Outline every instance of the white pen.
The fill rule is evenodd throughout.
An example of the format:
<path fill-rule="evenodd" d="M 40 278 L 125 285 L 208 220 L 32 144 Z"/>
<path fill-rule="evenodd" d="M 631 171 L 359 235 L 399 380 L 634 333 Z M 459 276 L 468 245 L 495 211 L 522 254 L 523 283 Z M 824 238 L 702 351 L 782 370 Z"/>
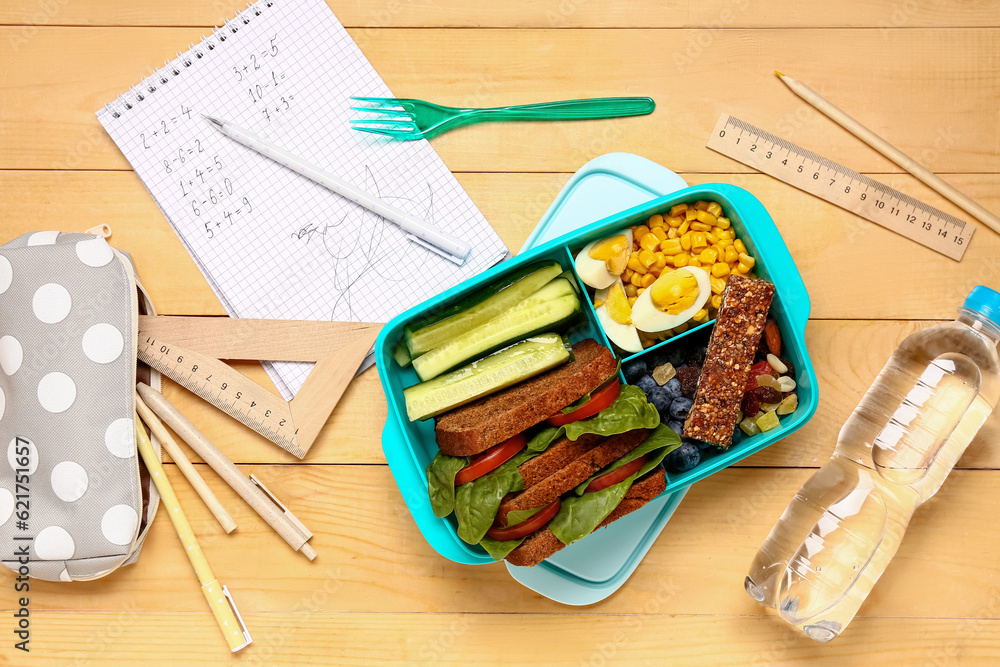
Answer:
<path fill-rule="evenodd" d="M 270 159 L 290 169 L 396 224 L 405 232 L 410 240 L 462 266 L 472 246 L 432 226 L 421 219 L 402 210 L 311 164 L 253 133 L 218 118 L 203 116 L 225 135 Z"/>

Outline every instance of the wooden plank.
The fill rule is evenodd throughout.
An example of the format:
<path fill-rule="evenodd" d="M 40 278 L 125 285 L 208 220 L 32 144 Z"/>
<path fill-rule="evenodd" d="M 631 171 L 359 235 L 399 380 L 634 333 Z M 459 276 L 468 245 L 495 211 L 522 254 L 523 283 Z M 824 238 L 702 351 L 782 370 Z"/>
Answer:
<path fill-rule="evenodd" d="M 542 664 L 557 667 L 616 664 L 658 664 L 669 657 L 670 664 L 698 665 L 745 664 L 881 667 L 890 658 L 892 664 L 991 664 L 1000 658 L 1000 622 L 951 619 L 918 620 L 858 618 L 842 638 L 824 646 L 790 632 L 774 619 L 731 616 L 672 616 L 660 614 L 631 614 L 606 617 L 566 614 L 539 617 L 497 613 L 479 615 L 433 614 L 291 614 L 251 613 L 245 618 L 255 641 L 235 659 L 228 654 L 208 613 L 154 614 L 125 611 L 105 614 L 46 613 L 35 616 L 30 655 L 13 655 L 14 650 L 5 644 L 2 651 L 23 666 L 90 664 L 96 658 L 108 666 L 195 664 L 306 665 L 471 665 Z"/>
<path fill-rule="evenodd" d="M 668 4 L 658 0 L 645 0 L 609 4 L 578 1 L 542 3 L 531 0 L 513 0 L 502 3 L 466 3 L 455 0 L 438 0 L 430 3 L 401 0 L 373 3 L 362 0 L 327 0 L 343 24 L 349 27 L 474 27 L 543 28 L 594 27 L 604 28 L 701 27 L 711 30 L 751 27 L 873 27 L 881 29 L 945 26 L 998 26 L 1000 19 L 996 6 L 987 2 L 956 4 L 947 0 L 927 0 L 920 2 L 881 3 L 874 0 L 848 0 L 838 4 L 814 3 L 789 4 L 778 0 L 731 0 L 727 2 Z M 146 6 L 97 0 L 9 0 L 0 7 L 0 24 L 47 25 L 87 25 L 210 26 L 220 24 L 248 4 L 242 0 L 216 0 L 210 4 L 196 0 L 177 0 L 167 3 L 151 3 Z"/>
<path fill-rule="evenodd" d="M 610 121 L 508 124 L 502 127 L 469 127 L 440 136 L 434 143 L 448 166 L 457 171 L 573 171 L 590 158 L 612 150 L 638 152 L 681 171 L 738 172 L 730 160 L 703 147 L 720 112 L 727 111 L 859 171 L 896 171 L 895 166 L 790 93 L 771 73 L 775 67 L 785 68 L 935 172 L 993 172 L 1000 139 L 1000 126 L 987 121 L 980 110 L 996 107 L 1000 88 L 1000 53 L 995 48 L 1000 28 L 892 30 L 883 37 L 870 30 L 764 29 L 752 31 L 722 30 L 715 34 L 692 29 L 594 30 L 498 30 L 398 29 L 365 31 L 364 51 L 396 94 L 464 106 L 486 106 L 544 100 L 631 94 L 651 95 L 659 102 L 659 110 L 650 116 Z M 0 123 L 0 168 L 125 169 L 126 161 L 97 122 L 94 112 L 203 34 L 203 28 L 40 28 L 29 38 L 11 26 L 0 30 L 0 60 L 6 63 L 0 94 L 7 102 Z M 606 63 L 636 63 L 628 68 L 595 67 L 591 53 Z M 741 62 L 741 76 L 730 75 L 732 62 Z M 504 62 L 503 75 L 493 74 L 497 62 Z"/>
<path fill-rule="evenodd" d="M 1000 236 L 980 225 L 963 262 L 957 263 L 823 201 L 763 175 L 737 174 L 682 174 L 690 183 L 726 182 L 746 188 L 762 201 L 776 222 L 810 292 L 813 317 L 849 319 L 951 319 L 970 288 L 979 283 L 1000 288 Z M 4 239 L 43 228 L 79 231 L 108 222 L 114 231 L 113 244 L 134 254 L 141 277 L 162 314 L 224 315 L 224 310 L 138 179 L 132 173 L 0 171 L 0 219 L 4 220 Z M 516 251 L 566 182 L 568 174 L 469 174 L 458 174 L 458 178 L 508 247 Z M 955 174 L 948 179 L 988 208 L 1000 211 L 1000 176 Z M 909 175 L 880 175 L 885 182 L 930 204 L 959 216 L 962 212 Z"/>
<path fill-rule="evenodd" d="M 515 583 L 502 564 L 473 566 L 454 563 L 436 554 L 420 535 L 386 466 L 244 466 L 259 476 L 315 534 L 311 541 L 320 556 L 311 563 L 293 551 L 216 476 L 207 470 L 204 477 L 240 526 L 226 536 L 173 465 L 167 470 L 215 573 L 232 591 L 242 612 L 295 612 L 306 606 L 313 613 L 372 613 L 379 612 L 560 614 L 567 609 Z M 769 531 L 811 470 L 729 469 L 693 486 L 666 528 L 627 584 L 611 597 L 579 612 L 602 617 L 653 609 L 664 614 L 764 616 L 764 611 L 742 590 L 746 569 Z M 984 518 L 1000 513 L 1000 496 L 993 491 L 1000 480 L 1000 471 L 955 471 L 935 498 L 916 514 L 896 557 L 860 611 L 860 616 L 922 618 L 996 618 L 1000 599 L 1000 564 L 994 556 L 1000 546 L 1000 535 L 980 529 Z M 64 584 L 32 581 L 32 610 L 199 612 L 205 603 L 171 524 L 161 516 L 153 528 L 138 563 L 99 581 Z M 0 608 L 11 609 L 10 596 L 0 601 Z"/>

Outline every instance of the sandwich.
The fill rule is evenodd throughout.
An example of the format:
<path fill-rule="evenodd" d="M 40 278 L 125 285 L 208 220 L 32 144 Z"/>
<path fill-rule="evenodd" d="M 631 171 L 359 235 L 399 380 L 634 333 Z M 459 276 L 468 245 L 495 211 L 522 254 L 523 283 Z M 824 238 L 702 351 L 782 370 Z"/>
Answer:
<path fill-rule="evenodd" d="M 611 351 L 589 338 L 573 345 L 573 360 L 555 369 L 436 417 L 435 436 L 440 450 L 426 470 L 432 511 L 441 518 L 454 513 L 459 537 L 469 544 L 479 544 L 496 560 L 505 559 L 514 565 L 533 566 L 593 531 L 645 505 L 664 491 L 667 481 L 660 461 L 681 443 L 679 436 L 660 422 L 659 414 L 640 388 L 619 383 L 617 360 Z"/>

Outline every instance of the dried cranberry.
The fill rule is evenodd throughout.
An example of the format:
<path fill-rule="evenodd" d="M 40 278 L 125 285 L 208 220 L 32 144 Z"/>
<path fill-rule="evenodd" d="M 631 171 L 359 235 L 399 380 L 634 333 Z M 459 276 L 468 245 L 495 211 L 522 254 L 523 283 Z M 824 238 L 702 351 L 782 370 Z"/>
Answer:
<path fill-rule="evenodd" d="M 701 373 L 701 367 L 697 366 L 690 366 L 678 369 L 676 377 L 680 380 L 683 395 L 690 395 L 696 392 Z"/>

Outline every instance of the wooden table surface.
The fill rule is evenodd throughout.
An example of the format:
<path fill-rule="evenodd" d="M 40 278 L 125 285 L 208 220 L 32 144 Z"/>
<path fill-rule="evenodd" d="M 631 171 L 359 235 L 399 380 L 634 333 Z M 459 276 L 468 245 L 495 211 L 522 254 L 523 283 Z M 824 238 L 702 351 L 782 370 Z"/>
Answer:
<path fill-rule="evenodd" d="M 256 641 L 235 660 L 243 664 L 507 663 L 559 665 L 654 664 L 968 664 L 1000 661 L 1000 559 L 995 517 L 1000 513 L 1000 419 L 987 423 L 938 495 L 916 514 L 897 556 L 843 637 L 824 647 L 795 635 L 744 594 L 742 583 L 750 559 L 796 490 L 834 449 L 838 430 L 900 339 L 933 321 L 949 320 L 973 284 L 1000 287 L 1000 236 L 980 225 L 964 260 L 959 264 L 704 148 L 720 112 L 732 113 L 965 219 L 966 215 L 792 95 L 771 73 L 776 68 L 802 80 L 992 211 L 1000 212 L 1000 6 L 993 2 L 839 0 L 834 3 L 728 0 L 691 3 L 510 0 L 506 2 L 328 0 L 394 93 L 452 104 L 485 106 L 582 97 L 649 94 L 659 105 L 652 116 L 626 120 L 473 126 L 441 136 L 433 144 L 509 247 L 517 249 L 571 173 L 596 155 L 614 151 L 636 152 L 678 172 L 692 184 L 719 181 L 747 187 L 769 208 L 806 282 L 813 304 L 806 340 L 819 377 L 820 406 L 814 418 L 793 436 L 695 485 L 630 581 L 608 600 L 582 609 L 558 605 L 514 583 L 502 565 L 466 567 L 439 557 L 420 536 L 385 465 L 380 442 L 386 407 L 374 372 L 354 382 L 303 463 L 171 383 L 164 392 L 247 472 L 262 477 L 314 532 L 319 559 L 312 563 L 294 553 L 205 466 L 206 478 L 240 524 L 236 534 L 225 536 L 172 464 L 167 467 L 210 561 L 234 593 Z M 103 222 L 113 226 L 112 244 L 131 252 L 159 311 L 166 314 L 223 315 L 223 310 L 129 165 L 96 120 L 96 110 L 238 9 L 236 0 L 3 0 L 0 14 L 0 242 L 34 230 L 81 231 Z M 97 582 L 65 584 L 33 583 L 31 655 L 13 650 L 10 615 L 0 613 L 0 663 L 57 665 L 214 664 L 230 660 L 172 527 L 160 516 L 137 563 Z M 13 577 L 0 575 L 1 609 L 13 609 Z M 268 382 L 259 365 L 242 365 L 255 380 Z"/>

